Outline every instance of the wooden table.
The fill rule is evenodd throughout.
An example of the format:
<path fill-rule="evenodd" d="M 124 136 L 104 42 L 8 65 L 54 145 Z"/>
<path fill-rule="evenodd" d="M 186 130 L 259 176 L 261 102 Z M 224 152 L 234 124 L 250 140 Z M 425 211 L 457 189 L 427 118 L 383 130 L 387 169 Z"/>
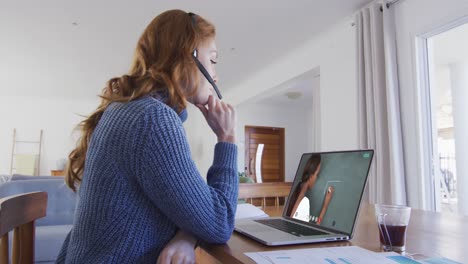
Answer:
<path fill-rule="evenodd" d="M 406 252 L 410 254 L 417 253 L 429 256 L 441 256 L 464 263 L 468 261 L 468 247 L 465 240 L 468 236 L 468 217 L 463 217 L 451 214 L 446 214 L 436 213 L 419 210 L 412 210 L 411 215 L 410 222 L 407 233 Z M 243 253 L 247 252 L 293 249 L 338 246 L 343 246 L 356 245 L 376 252 L 380 251 L 379 236 L 378 229 L 374 214 L 374 210 L 372 205 L 363 205 L 360 212 L 354 236 L 351 241 L 341 242 L 329 242 L 325 243 L 274 247 L 268 247 L 238 233 L 234 232 L 227 244 L 223 245 L 201 244 L 201 247 L 205 254 L 209 254 L 212 259 L 209 263 L 215 263 L 218 261 L 221 263 L 255 263 Z M 282 207 L 266 207 L 265 212 L 272 216 L 277 216 L 282 214 Z"/>

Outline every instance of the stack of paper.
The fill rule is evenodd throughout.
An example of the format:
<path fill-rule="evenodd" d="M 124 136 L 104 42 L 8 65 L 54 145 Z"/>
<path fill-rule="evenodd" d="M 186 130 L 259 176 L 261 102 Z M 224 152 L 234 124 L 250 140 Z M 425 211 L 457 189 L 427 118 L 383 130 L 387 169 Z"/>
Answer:
<path fill-rule="evenodd" d="M 268 217 L 268 215 L 262 210 L 258 208 L 251 204 L 246 203 L 244 204 L 239 204 L 237 205 L 237 209 L 235 219 L 254 218 L 261 218 Z"/>
<path fill-rule="evenodd" d="M 263 252 L 244 253 L 258 264 L 287 264 L 292 263 L 296 264 L 309 263 L 328 263 L 332 264 L 336 263 L 357 264 L 355 263 L 366 264 L 374 264 L 378 263 L 383 264 L 394 264 L 396 263 L 384 257 L 359 247 L 353 246 L 347 247 L 337 247 L 317 248 L 290 250 L 286 250 Z"/>
<path fill-rule="evenodd" d="M 389 253 L 378 253 L 367 250 L 357 246 L 348 246 L 344 247 L 333 247 L 317 248 L 290 250 L 284 250 L 264 252 L 258 252 L 244 253 L 258 264 L 310 264 L 314 263 L 335 264 L 354 264 L 358 263 L 363 264 L 376 264 L 374 263 L 388 264 L 462 264 L 445 258 L 433 258 L 418 260 L 417 261 L 393 252 Z"/>

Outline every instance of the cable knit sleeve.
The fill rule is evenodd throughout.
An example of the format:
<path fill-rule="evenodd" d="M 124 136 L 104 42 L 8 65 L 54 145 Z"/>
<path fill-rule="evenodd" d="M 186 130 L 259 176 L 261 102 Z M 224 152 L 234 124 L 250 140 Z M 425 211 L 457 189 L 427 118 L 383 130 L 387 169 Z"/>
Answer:
<path fill-rule="evenodd" d="M 237 145 L 223 142 L 216 144 L 213 163 L 208 172 L 207 178 L 208 184 L 204 182 L 192 159 L 182 122 L 173 110 L 167 107 L 152 107 L 147 110 L 140 127 L 139 131 L 143 131 L 143 139 L 137 149 L 139 159 L 137 169 L 138 182 L 145 193 L 158 209 L 180 228 L 193 234 L 198 238 L 209 243 L 225 243 L 231 236 L 234 226 L 234 220 L 237 202 L 238 187 L 237 166 Z"/>

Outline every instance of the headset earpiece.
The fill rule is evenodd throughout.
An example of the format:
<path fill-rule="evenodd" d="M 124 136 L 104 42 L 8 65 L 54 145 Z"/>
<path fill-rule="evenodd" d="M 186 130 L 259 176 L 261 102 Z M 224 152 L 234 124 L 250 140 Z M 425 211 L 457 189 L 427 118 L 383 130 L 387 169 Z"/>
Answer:
<path fill-rule="evenodd" d="M 192 54 L 192 55 L 197 66 L 202 73 L 208 81 L 212 86 L 216 93 L 219 99 L 222 99 L 222 96 L 217 86 L 212 78 L 207 71 L 203 66 L 199 60 L 197 59 L 198 55 L 198 53 L 197 49 L 195 49 Z M 191 17 L 193 26 L 196 26 L 195 14 L 190 12 L 187 14 Z"/>

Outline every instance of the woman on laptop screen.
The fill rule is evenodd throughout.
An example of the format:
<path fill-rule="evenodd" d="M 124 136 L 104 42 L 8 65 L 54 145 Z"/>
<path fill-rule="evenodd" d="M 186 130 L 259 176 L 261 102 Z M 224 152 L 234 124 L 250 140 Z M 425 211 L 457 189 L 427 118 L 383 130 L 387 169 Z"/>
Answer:
<path fill-rule="evenodd" d="M 319 216 L 310 216 L 310 204 L 309 200 L 305 195 L 308 190 L 312 189 L 319 175 L 321 166 L 321 156 L 318 154 L 313 154 L 308 160 L 304 168 L 301 179 L 300 183 L 299 183 L 291 196 L 291 201 L 288 208 L 287 215 L 296 219 L 302 220 L 307 222 L 312 221 L 317 224 L 321 224 L 323 218 L 327 210 L 329 204 L 333 196 L 334 192 L 334 186 L 329 186 L 326 191 L 320 212 Z"/>

